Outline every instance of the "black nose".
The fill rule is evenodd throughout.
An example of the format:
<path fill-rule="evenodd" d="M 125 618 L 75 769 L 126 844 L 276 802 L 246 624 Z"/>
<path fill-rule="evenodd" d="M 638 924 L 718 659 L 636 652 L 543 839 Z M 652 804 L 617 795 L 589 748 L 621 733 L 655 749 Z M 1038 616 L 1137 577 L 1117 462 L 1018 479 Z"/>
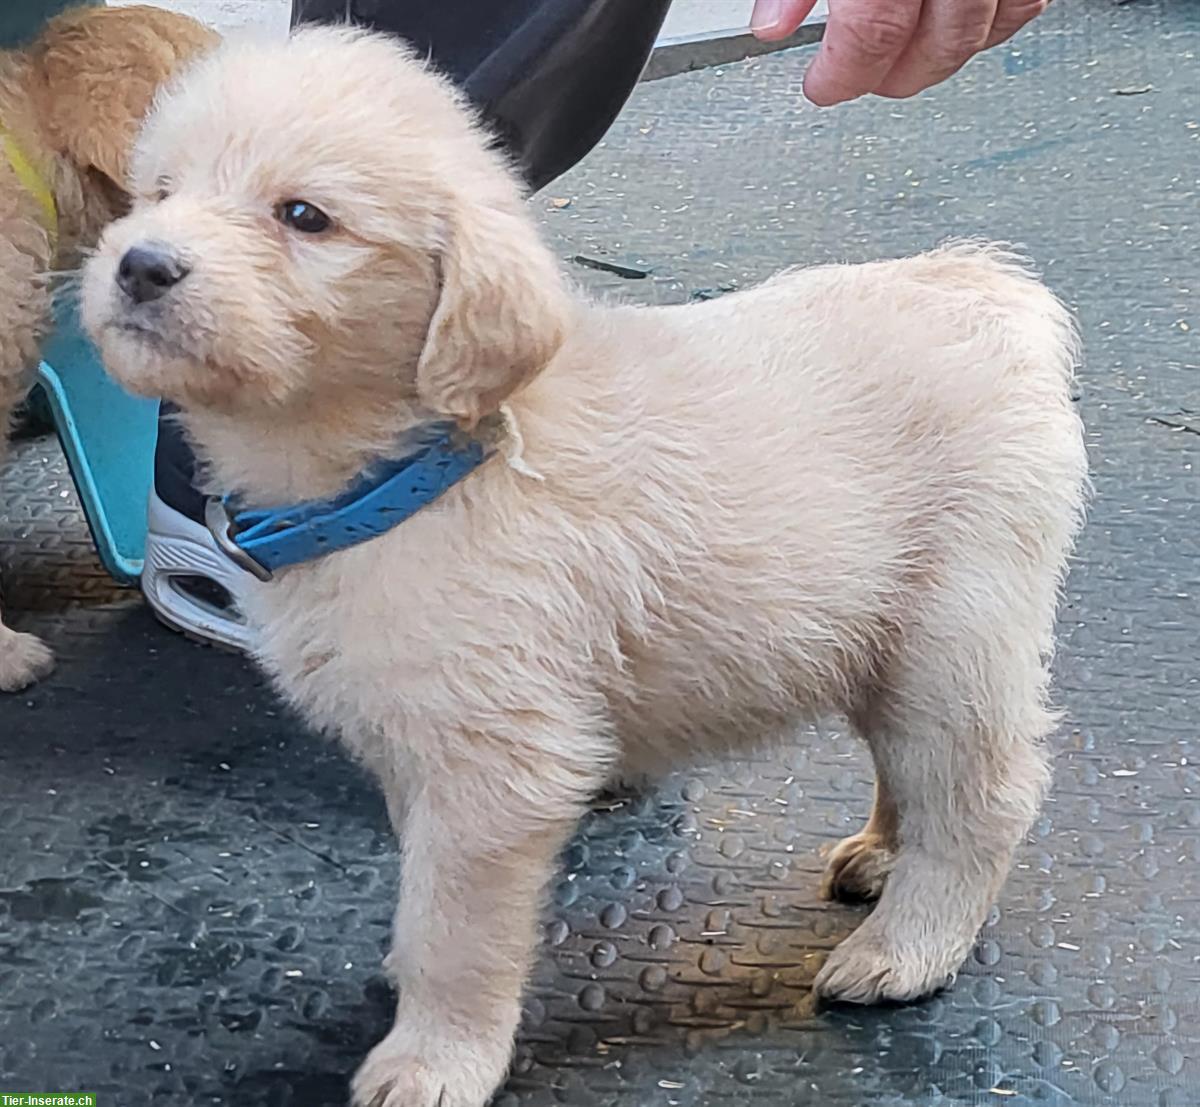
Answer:
<path fill-rule="evenodd" d="M 188 274 L 189 268 L 166 246 L 154 242 L 131 247 L 120 260 L 117 273 L 117 283 L 127 296 L 136 303 L 142 303 L 157 299 Z"/>

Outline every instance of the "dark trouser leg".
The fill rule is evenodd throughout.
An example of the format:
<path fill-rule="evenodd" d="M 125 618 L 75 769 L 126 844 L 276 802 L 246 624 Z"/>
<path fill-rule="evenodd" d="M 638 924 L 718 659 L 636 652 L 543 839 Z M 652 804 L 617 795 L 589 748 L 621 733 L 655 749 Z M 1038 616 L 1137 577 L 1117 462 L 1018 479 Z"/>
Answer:
<path fill-rule="evenodd" d="M 485 3 L 447 0 L 293 0 L 293 23 L 350 19 L 402 36 L 467 91 L 512 152 L 533 190 L 539 189 L 581 159 L 601 137 L 620 110 L 641 73 L 671 0 L 489 0 Z"/>
<path fill-rule="evenodd" d="M 8 49 L 27 42 L 34 38 L 48 19 L 69 8 L 87 6 L 101 0 L 3 0 L 0 4 L 0 49 Z"/>

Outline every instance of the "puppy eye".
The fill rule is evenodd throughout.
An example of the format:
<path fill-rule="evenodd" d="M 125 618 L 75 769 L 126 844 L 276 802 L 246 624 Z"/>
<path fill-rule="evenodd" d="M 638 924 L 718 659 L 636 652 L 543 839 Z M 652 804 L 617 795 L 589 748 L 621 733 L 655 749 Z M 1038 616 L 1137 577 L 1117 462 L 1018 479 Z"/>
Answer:
<path fill-rule="evenodd" d="M 150 198 L 156 203 L 161 203 L 170 197 L 171 193 L 171 181 L 165 177 L 160 177 L 155 181 L 155 185 Z"/>
<path fill-rule="evenodd" d="M 288 200 L 278 206 L 276 214 L 278 219 L 286 225 L 305 234 L 318 234 L 328 229 L 332 222 L 329 216 L 316 206 L 301 200 Z"/>

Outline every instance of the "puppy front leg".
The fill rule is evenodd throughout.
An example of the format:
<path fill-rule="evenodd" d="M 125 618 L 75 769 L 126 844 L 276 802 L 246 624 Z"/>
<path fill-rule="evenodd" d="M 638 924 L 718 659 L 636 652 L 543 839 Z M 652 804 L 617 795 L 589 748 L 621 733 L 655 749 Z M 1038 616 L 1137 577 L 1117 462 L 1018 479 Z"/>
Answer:
<path fill-rule="evenodd" d="M 394 1029 L 369 1054 L 352 1082 L 355 1107 L 483 1107 L 506 1075 L 520 1014 L 521 993 L 536 945 L 541 892 L 583 808 L 604 777 L 603 767 L 563 763 L 541 745 L 516 749 L 483 741 L 470 754 L 420 766 L 407 784 L 408 803 L 389 803 L 393 816 L 402 819 L 403 877 L 391 952 L 385 964 L 399 991 Z"/>
<path fill-rule="evenodd" d="M 0 609 L 0 692 L 11 693 L 20 691 L 50 673 L 54 666 L 54 655 L 45 642 L 33 634 L 16 631 L 3 623 Z M 3 430 L 4 413 L 0 411 L 0 431 Z M 3 442 L 0 440 L 0 461 L 3 461 Z"/>
<path fill-rule="evenodd" d="M 16 631 L 0 623 L 0 692 L 20 691 L 50 673 L 54 666 L 53 654 L 48 646 L 39 638 L 31 634 Z"/>
<path fill-rule="evenodd" d="M 48 315 L 49 299 L 37 272 L 45 267 L 23 252 L 16 252 L 14 256 L 5 259 L 0 275 L 5 279 L 6 293 L 0 300 L 0 466 L 4 462 L 12 412 L 31 385 L 29 366 L 35 363 L 42 322 Z M 17 692 L 48 674 L 53 669 L 53 656 L 48 646 L 34 635 L 13 630 L 0 622 L 0 692 Z M 10 295 L 8 289 L 20 289 L 21 295 Z"/>

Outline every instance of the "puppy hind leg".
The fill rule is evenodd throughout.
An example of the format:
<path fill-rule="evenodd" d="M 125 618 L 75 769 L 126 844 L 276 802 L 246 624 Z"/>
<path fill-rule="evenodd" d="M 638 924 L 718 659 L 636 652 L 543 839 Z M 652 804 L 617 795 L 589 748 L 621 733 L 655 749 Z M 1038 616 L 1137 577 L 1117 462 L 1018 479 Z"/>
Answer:
<path fill-rule="evenodd" d="M 887 763 L 877 764 L 874 802 L 868 821 L 862 830 L 833 845 L 826 854 L 826 866 L 821 888 L 823 898 L 853 903 L 877 900 L 882 893 L 885 882 L 893 867 L 898 845 L 898 813 L 890 785 L 884 775 Z"/>
<path fill-rule="evenodd" d="M 1045 707 L 1046 665 L 1042 652 L 1053 610 L 1053 591 L 1034 588 L 1033 607 L 1017 603 L 1015 612 L 1000 597 L 971 595 L 981 576 L 965 571 L 952 594 L 961 600 L 924 613 L 867 723 L 867 736 L 895 815 L 894 857 L 877 906 L 865 922 L 831 953 L 813 985 L 820 996 L 854 1002 L 915 999 L 949 983 L 966 957 L 1009 868 L 1014 850 L 1035 818 L 1049 774 L 1042 742 L 1054 721 Z M 963 611 L 962 596 L 972 596 L 973 614 Z M 877 823 L 888 824 L 884 808 Z"/>

